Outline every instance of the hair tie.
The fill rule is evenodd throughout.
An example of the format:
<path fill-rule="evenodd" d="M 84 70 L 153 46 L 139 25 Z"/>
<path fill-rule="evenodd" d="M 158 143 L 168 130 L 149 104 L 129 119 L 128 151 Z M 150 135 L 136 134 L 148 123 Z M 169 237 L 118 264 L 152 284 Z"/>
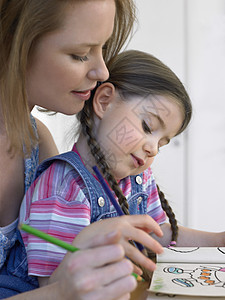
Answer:
<path fill-rule="evenodd" d="M 176 246 L 176 241 L 171 241 L 169 245 L 167 246 L 168 248 L 171 247 Z"/>

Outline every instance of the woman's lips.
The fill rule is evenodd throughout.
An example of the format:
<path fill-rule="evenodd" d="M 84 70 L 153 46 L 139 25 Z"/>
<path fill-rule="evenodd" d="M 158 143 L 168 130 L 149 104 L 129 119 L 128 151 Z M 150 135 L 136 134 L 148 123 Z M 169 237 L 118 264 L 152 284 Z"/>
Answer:
<path fill-rule="evenodd" d="M 135 168 L 137 168 L 144 165 L 144 161 L 140 158 L 136 157 L 135 155 L 131 154 L 134 164 Z"/>
<path fill-rule="evenodd" d="M 91 95 L 91 90 L 85 90 L 87 91 L 82 91 L 76 92 L 78 91 L 72 91 L 72 93 L 80 98 L 85 101 L 89 99 Z"/>

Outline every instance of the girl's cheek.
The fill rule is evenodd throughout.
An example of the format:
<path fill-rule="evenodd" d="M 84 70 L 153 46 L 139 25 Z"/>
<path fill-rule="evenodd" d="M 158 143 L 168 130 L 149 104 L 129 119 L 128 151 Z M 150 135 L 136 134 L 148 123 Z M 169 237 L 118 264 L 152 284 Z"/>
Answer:
<path fill-rule="evenodd" d="M 134 124 L 129 120 L 125 117 L 122 121 L 118 123 L 108 135 L 108 138 L 119 147 L 122 152 L 127 153 L 131 152 L 133 149 L 135 147 L 142 141 L 144 137 L 142 133 L 138 131 Z"/>

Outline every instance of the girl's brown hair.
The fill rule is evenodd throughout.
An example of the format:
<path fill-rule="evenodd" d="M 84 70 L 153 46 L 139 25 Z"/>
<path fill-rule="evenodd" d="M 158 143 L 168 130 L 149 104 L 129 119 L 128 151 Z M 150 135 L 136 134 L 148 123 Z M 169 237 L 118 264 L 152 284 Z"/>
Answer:
<path fill-rule="evenodd" d="M 190 121 L 192 113 L 192 107 L 190 99 L 186 91 L 184 86 L 174 72 L 159 60 L 153 56 L 144 52 L 132 50 L 129 50 L 121 53 L 108 63 L 108 67 L 110 74 L 109 79 L 106 81 L 113 84 L 120 95 L 122 100 L 127 102 L 134 95 L 145 98 L 150 95 L 154 96 L 159 95 L 170 96 L 179 104 L 182 109 L 184 117 L 182 126 L 177 134 L 178 134 L 185 130 Z M 86 101 L 84 108 L 78 115 L 78 120 L 80 120 L 82 133 L 87 137 L 89 147 L 90 146 L 91 152 L 103 174 L 118 198 L 118 200 L 125 214 L 129 214 L 129 210 L 128 203 L 117 182 L 111 173 L 106 161 L 104 153 L 102 152 L 96 139 L 93 133 L 93 118 L 94 116 L 92 102 L 93 96 L 90 100 Z M 158 187 L 158 191 L 162 206 L 168 215 L 172 230 L 172 240 L 176 241 L 178 232 L 178 228 L 174 213 L 168 203 L 168 202 Z"/>
<path fill-rule="evenodd" d="M 78 1 L 91 1 L 89 0 L 8 0 L 0 0 L 0 96 L 1 101 L 0 112 L 3 118 L 6 131 L 11 145 L 10 150 L 22 151 L 24 145 L 28 154 L 37 142 L 37 138 L 34 134 L 30 120 L 30 113 L 27 101 L 26 90 L 26 70 L 29 57 L 32 51 L 32 49 L 41 37 L 48 33 L 58 29 L 62 25 L 65 8 L 67 4 L 74 3 Z M 133 0 L 114 0 L 116 5 L 116 14 L 113 34 L 107 43 L 107 49 L 105 50 L 104 57 L 107 62 L 119 52 L 131 33 L 135 18 L 135 8 Z"/>

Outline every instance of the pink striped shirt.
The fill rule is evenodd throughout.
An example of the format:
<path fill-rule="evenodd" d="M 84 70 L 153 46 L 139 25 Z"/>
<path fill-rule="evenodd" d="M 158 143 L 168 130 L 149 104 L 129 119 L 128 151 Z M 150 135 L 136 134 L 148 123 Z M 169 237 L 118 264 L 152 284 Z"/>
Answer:
<path fill-rule="evenodd" d="M 90 224 L 91 214 L 91 209 L 86 188 L 81 178 L 70 165 L 62 161 L 56 161 L 43 173 L 38 177 L 27 192 L 23 200 L 20 212 L 20 222 L 25 223 L 56 237 L 70 244 L 76 236 L 82 229 Z M 22 235 L 27 252 L 29 275 L 34 275 L 42 277 L 50 276 L 62 260 L 66 252 L 64 249 L 46 242 L 22 231 Z M 161 206 L 155 182 L 150 167 L 143 172 L 143 192 L 148 193 L 147 208 L 147 214 L 151 216 L 157 223 L 161 224 L 165 222 L 166 218 L 165 214 Z M 120 181 L 120 187 L 128 200 L 131 195 L 131 185 L 130 176 Z"/>

